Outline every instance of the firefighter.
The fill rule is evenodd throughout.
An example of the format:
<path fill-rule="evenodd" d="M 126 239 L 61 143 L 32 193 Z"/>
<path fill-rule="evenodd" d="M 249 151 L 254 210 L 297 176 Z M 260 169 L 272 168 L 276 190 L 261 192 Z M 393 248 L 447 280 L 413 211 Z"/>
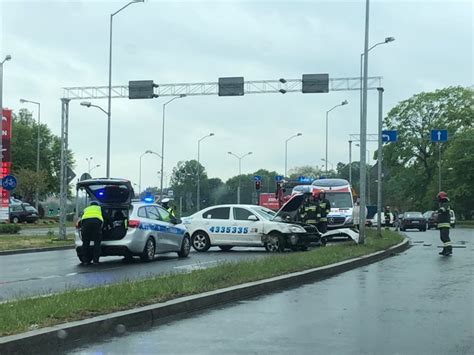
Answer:
<path fill-rule="evenodd" d="M 385 229 L 389 229 L 390 223 L 390 215 L 391 211 L 390 210 L 390 206 L 386 206 L 384 210 L 385 227 Z"/>
<path fill-rule="evenodd" d="M 97 201 L 91 201 L 88 207 L 85 208 L 80 222 L 80 226 L 83 245 L 82 248 L 83 252 L 82 263 L 84 265 L 89 265 L 92 259 L 94 264 L 98 264 L 100 256 L 101 250 L 102 229 L 104 220 L 101 208 Z M 91 258 L 90 251 L 90 242 L 94 241 L 93 254 Z"/>
<path fill-rule="evenodd" d="M 452 246 L 451 241 L 449 236 L 450 228 L 450 214 L 449 199 L 446 192 L 442 191 L 438 193 L 437 198 L 439 205 L 437 221 L 437 227 L 440 232 L 440 238 L 443 243 L 443 250 L 438 254 L 440 255 L 447 256 L 452 255 Z"/>
<path fill-rule="evenodd" d="M 314 202 L 311 194 L 305 194 L 305 200 L 303 205 L 300 210 L 300 220 L 308 224 L 315 225 L 316 227 L 317 221 L 317 211 L 316 213 L 317 208 L 315 203 Z"/>
<path fill-rule="evenodd" d="M 330 201 L 326 199 L 326 195 L 325 190 L 321 189 L 319 192 L 316 199 L 317 217 L 318 222 L 317 225 L 318 230 L 323 234 L 327 232 L 327 229 L 328 221 L 327 217 L 330 212 L 331 208 Z"/>

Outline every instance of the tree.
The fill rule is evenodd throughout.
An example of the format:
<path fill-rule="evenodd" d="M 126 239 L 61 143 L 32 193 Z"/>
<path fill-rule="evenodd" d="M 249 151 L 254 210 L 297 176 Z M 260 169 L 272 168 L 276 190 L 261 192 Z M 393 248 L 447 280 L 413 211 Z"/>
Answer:
<path fill-rule="evenodd" d="M 450 87 L 427 93 L 421 93 L 401 102 L 390 111 L 385 119 L 385 128 L 398 130 L 398 142 L 387 145 L 383 148 L 384 164 L 390 172 L 385 182 L 386 192 L 386 200 L 390 203 L 397 201 L 403 201 L 404 207 L 412 209 L 423 210 L 433 206 L 433 198 L 436 194 L 437 186 L 438 154 L 439 147 L 443 156 L 460 134 L 467 129 L 472 129 L 474 122 L 474 107 L 472 103 L 473 90 L 460 87 Z M 431 129 L 448 129 L 449 141 L 440 146 L 430 142 L 430 133 Z M 460 175 L 461 180 L 466 179 Z"/>
<path fill-rule="evenodd" d="M 303 176 L 307 178 L 316 179 L 320 177 L 322 175 L 324 175 L 324 173 L 320 167 L 307 165 L 307 166 L 296 167 L 289 170 L 289 178 L 292 179 L 296 179 L 300 176 Z"/>
<path fill-rule="evenodd" d="M 21 199 L 32 204 L 35 199 L 36 190 L 38 187 L 39 194 L 41 195 L 45 193 L 47 189 L 47 186 L 46 182 L 47 178 L 47 174 L 45 170 L 41 170 L 37 174 L 36 170 L 24 169 L 20 169 L 15 173 L 17 178 L 18 184 L 15 190 L 15 195 L 19 197 L 21 196 Z"/>
<path fill-rule="evenodd" d="M 20 109 L 18 114 L 13 113 L 12 122 L 12 133 L 11 146 L 12 172 L 19 177 L 23 177 L 18 179 L 19 189 L 25 184 L 29 184 L 31 173 L 26 173 L 25 170 L 36 173 L 36 167 L 38 135 L 38 127 L 37 123 L 33 118 L 31 112 L 25 109 Z M 59 193 L 60 169 L 60 138 L 52 134 L 48 126 L 44 124 L 40 124 L 40 166 L 41 172 L 38 178 L 41 178 L 40 198 L 44 198 L 47 195 Z M 68 164 L 72 167 L 74 163 L 72 151 L 68 151 L 67 156 Z M 21 181 L 24 177 L 27 181 Z M 45 177 L 43 180 L 43 173 Z"/>

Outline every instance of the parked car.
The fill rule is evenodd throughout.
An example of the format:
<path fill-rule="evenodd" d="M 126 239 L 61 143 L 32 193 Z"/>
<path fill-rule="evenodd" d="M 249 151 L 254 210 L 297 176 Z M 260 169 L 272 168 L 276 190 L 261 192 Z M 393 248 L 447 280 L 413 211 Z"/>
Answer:
<path fill-rule="evenodd" d="M 120 179 L 91 179 L 82 181 L 77 184 L 77 190 L 85 190 L 90 200 L 99 202 L 104 217 L 103 236 L 101 247 L 101 256 L 123 256 L 128 259 L 138 256 L 144 261 L 152 261 L 156 254 L 172 252 L 176 252 L 179 257 L 188 257 L 191 248 L 190 236 L 180 219 L 173 216 L 161 206 L 154 203 L 141 201 L 132 201 L 133 195 L 133 190 L 129 181 Z M 83 252 L 82 247 L 82 240 L 79 227 L 75 235 L 75 246 L 78 258 L 82 261 Z"/>
<path fill-rule="evenodd" d="M 428 211 L 423 214 L 423 216 L 426 221 L 426 227 L 428 230 L 432 228 L 436 228 L 437 226 L 437 212 L 435 211 Z"/>
<path fill-rule="evenodd" d="M 400 231 L 404 231 L 408 229 L 417 229 L 420 231 L 426 231 L 426 221 L 421 212 L 405 212 L 403 215 L 402 219 L 400 221 Z"/>
<path fill-rule="evenodd" d="M 21 203 L 10 204 L 10 212 L 9 217 L 11 223 L 21 223 L 23 222 L 32 223 L 36 222 L 39 218 L 39 214 L 37 210 L 32 206 L 30 204 L 21 202 Z"/>

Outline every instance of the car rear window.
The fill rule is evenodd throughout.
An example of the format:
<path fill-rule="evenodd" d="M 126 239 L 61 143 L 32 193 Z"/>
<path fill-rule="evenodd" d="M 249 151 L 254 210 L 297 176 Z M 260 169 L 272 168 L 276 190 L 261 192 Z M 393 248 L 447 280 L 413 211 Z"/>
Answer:
<path fill-rule="evenodd" d="M 207 211 L 203 213 L 202 217 L 205 219 L 229 219 L 230 215 L 230 207 L 221 207 L 219 208 L 215 208 Z"/>
<path fill-rule="evenodd" d="M 127 185 L 103 185 L 105 184 L 99 185 L 92 185 L 88 187 L 94 195 L 97 200 L 103 203 L 125 203 L 129 198 L 130 191 Z"/>
<path fill-rule="evenodd" d="M 410 212 L 405 214 L 405 218 L 421 218 L 422 216 L 423 215 L 419 212 Z"/>

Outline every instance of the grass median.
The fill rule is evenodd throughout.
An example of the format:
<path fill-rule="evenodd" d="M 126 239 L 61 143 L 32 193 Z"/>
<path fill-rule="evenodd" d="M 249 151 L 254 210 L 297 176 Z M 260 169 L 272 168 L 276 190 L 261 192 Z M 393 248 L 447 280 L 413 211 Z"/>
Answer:
<path fill-rule="evenodd" d="M 319 248 L 306 252 L 294 252 L 272 255 L 262 259 L 239 262 L 224 263 L 212 268 L 197 270 L 184 274 L 171 274 L 138 281 L 133 281 L 90 289 L 68 291 L 64 293 L 44 297 L 16 300 L 0 304 L 0 335 L 3 336 L 75 320 L 79 320 L 113 312 L 166 301 L 172 299 L 272 277 L 322 266 L 361 256 L 386 249 L 402 241 L 403 237 L 397 233 L 389 231 L 383 231 L 383 238 L 375 237 L 375 231 L 369 230 L 365 245 L 357 245 L 352 242 L 341 243 L 323 248 Z"/>
<path fill-rule="evenodd" d="M 0 235 L 0 251 L 5 251 L 23 249 L 48 248 L 53 247 L 57 247 L 70 246 L 74 245 L 74 239 L 73 235 L 67 235 L 65 240 L 59 240 L 57 236 L 46 235 L 42 236 L 38 235 L 38 236 L 9 235 L 8 235 Z"/>

